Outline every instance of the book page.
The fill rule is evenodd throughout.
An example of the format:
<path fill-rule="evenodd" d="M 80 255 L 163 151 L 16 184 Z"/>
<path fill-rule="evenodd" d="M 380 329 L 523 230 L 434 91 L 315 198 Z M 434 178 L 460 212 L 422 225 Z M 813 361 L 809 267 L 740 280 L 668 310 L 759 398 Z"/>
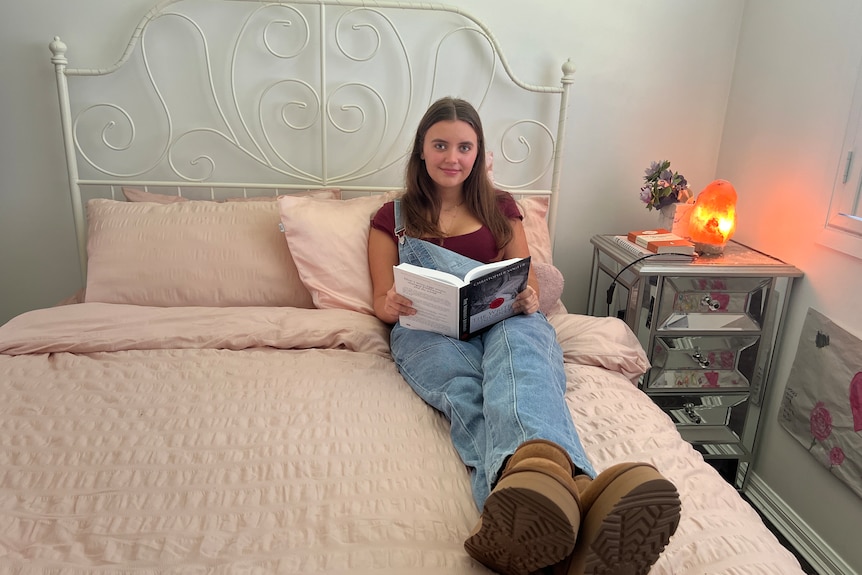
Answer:
<path fill-rule="evenodd" d="M 523 258 L 513 258 L 511 259 L 504 260 L 497 262 L 493 262 L 475 267 L 465 274 L 464 280 L 468 283 L 474 280 L 474 279 L 490 273 L 498 269 L 505 267 L 521 260 Z"/>
<path fill-rule="evenodd" d="M 395 268 L 426 277 L 433 280 L 460 287 L 467 285 L 467 282 L 452 274 L 431 268 L 426 268 L 406 263 L 400 263 Z"/>
<path fill-rule="evenodd" d="M 460 288 L 429 278 L 413 274 L 397 265 L 394 269 L 396 291 L 411 300 L 417 313 L 411 316 L 402 316 L 398 319 L 402 326 L 410 328 L 437 332 L 455 338 L 459 337 L 459 311 L 457 302 L 459 298 Z M 425 272 L 430 271 L 420 267 Z"/>

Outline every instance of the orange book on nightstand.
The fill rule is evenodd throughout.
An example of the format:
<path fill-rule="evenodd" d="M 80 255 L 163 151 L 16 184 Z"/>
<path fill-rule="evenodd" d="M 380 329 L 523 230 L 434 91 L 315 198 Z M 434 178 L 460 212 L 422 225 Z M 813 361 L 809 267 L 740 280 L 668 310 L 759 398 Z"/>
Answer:
<path fill-rule="evenodd" d="M 641 230 L 629 232 L 627 236 L 628 240 L 652 253 L 667 253 L 694 254 L 694 243 L 664 229 L 657 229 L 655 230 Z"/>

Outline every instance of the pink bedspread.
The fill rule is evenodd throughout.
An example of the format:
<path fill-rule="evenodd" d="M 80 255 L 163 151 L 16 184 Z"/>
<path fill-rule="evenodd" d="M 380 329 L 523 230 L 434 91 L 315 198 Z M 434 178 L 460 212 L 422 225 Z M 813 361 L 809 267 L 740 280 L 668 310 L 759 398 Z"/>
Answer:
<path fill-rule="evenodd" d="M 463 541 L 479 516 L 471 498 L 467 472 L 450 445 L 447 422 L 412 393 L 388 357 L 388 329 L 374 318 L 347 311 L 282 308 L 152 308 L 105 304 L 78 304 L 27 313 L 0 327 L 0 559 L 0 572 L 66 572 L 205 573 L 485 573 L 463 550 Z M 553 318 L 567 358 L 568 402 L 590 457 L 599 470 L 626 459 L 653 461 L 681 490 L 684 514 L 678 531 L 652 574 L 801 574 L 795 559 L 777 543 L 752 509 L 679 437 L 672 422 L 629 381 L 647 366 L 633 335 L 618 321 L 562 314 Z"/>

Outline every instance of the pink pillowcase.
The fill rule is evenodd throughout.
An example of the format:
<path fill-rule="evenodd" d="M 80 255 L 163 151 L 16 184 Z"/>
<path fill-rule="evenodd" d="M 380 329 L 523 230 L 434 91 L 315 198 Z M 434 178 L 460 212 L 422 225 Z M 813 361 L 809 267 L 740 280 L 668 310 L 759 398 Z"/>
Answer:
<path fill-rule="evenodd" d="M 373 315 L 373 291 L 367 259 L 367 243 L 371 218 L 383 204 L 399 196 L 402 192 L 391 192 L 381 195 L 374 195 L 339 201 L 295 196 L 280 196 L 278 202 L 283 230 L 301 281 L 310 293 L 315 306 L 326 309 L 346 309 Z M 546 221 L 548 197 L 534 196 L 517 200 L 524 217 L 524 224 L 540 287 L 540 308 L 547 314 L 566 310 L 559 300 L 563 286 L 563 276 L 551 263 L 551 246 Z"/>
<path fill-rule="evenodd" d="M 186 197 L 153 193 L 133 188 L 122 187 L 122 192 L 127 201 L 132 202 L 145 202 L 165 204 L 177 203 L 191 201 Z"/>
<path fill-rule="evenodd" d="M 123 187 L 122 192 L 127 201 L 132 202 L 145 202 L 165 204 L 170 203 L 176 203 L 192 201 L 213 201 L 211 200 L 194 200 L 183 196 L 160 194 L 146 191 L 134 188 Z M 317 190 L 311 190 L 298 192 L 294 195 L 336 199 L 341 199 L 341 190 L 337 188 L 324 188 Z M 254 196 L 252 197 L 229 197 L 223 201 L 227 202 L 271 201 L 276 201 L 277 196 Z"/>
<path fill-rule="evenodd" d="M 367 249 L 371 218 L 383 204 L 399 196 L 399 191 L 344 200 L 330 200 L 306 197 L 282 196 L 278 198 L 281 221 L 286 239 L 302 282 L 309 292 L 316 307 L 326 309 L 346 309 L 373 315 L 373 292 L 368 262 Z"/>
<path fill-rule="evenodd" d="M 279 218 L 277 202 L 232 202 L 192 201 L 162 204 L 149 202 L 137 203 L 98 199 L 88 202 L 88 271 L 85 301 L 169 307 L 178 306 L 285 306 L 314 308 L 310 295 L 300 280 L 288 247 L 278 229 Z"/>
<path fill-rule="evenodd" d="M 600 367 L 621 373 L 634 383 L 651 366 L 638 339 L 623 321 L 615 317 L 595 317 L 576 314 L 565 314 L 552 317 L 551 321 L 557 332 L 557 337 L 563 351 L 565 362 Z"/>
<path fill-rule="evenodd" d="M 250 305 L 335 308 L 373 314 L 371 281 L 367 263 L 367 242 L 371 216 L 385 203 L 401 194 L 397 192 L 343 200 L 339 189 L 324 189 L 277 197 L 232 198 L 223 202 L 197 200 L 124 187 L 122 191 L 129 203 L 95 199 L 87 206 L 90 225 L 88 277 L 85 301 L 160 306 L 237 306 Z M 542 292 L 542 310 L 548 313 L 559 309 L 563 278 L 551 263 L 551 245 L 546 223 L 548 196 L 530 196 L 516 200 L 524 217 L 524 225 Z M 285 236 L 272 232 L 280 220 Z"/>
<path fill-rule="evenodd" d="M 534 262 L 552 264 L 552 246 L 547 225 L 547 216 L 550 198 L 546 196 L 527 196 L 516 200 L 523 217 L 523 223 L 531 255 Z"/>

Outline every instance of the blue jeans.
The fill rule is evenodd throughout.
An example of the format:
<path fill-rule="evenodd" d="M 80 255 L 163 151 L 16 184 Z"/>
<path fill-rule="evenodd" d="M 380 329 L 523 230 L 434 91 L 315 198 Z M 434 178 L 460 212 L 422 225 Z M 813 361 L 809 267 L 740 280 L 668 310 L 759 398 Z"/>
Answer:
<path fill-rule="evenodd" d="M 506 460 L 523 441 L 540 438 L 555 442 L 565 449 L 579 469 L 594 478 L 595 472 L 585 453 L 565 402 L 566 382 L 562 351 L 557 342 L 555 330 L 540 312 L 529 315 L 518 315 L 498 323 L 483 333 L 465 341 L 426 331 L 407 329 L 396 323 L 391 333 L 391 351 L 399 370 L 407 382 L 424 401 L 444 414 L 451 423 L 451 439 L 463 462 L 470 468 L 473 497 L 480 511 Z M 462 276 L 478 262 L 427 242 L 402 235 L 399 244 L 399 257 L 402 262 L 438 269 Z M 396 223 L 400 219 L 396 207 Z"/>

